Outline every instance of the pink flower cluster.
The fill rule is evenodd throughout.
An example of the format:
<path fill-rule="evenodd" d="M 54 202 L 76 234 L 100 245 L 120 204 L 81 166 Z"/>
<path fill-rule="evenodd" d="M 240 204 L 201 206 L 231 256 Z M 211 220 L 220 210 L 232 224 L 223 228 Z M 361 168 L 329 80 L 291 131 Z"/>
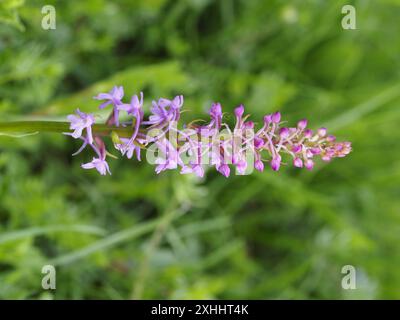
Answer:
<path fill-rule="evenodd" d="M 254 122 L 248 120 L 249 115 L 244 115 L 244 105 L 234 108 L 235 124 L 232 130 L 223 120 L 222 106 L 218 103 L 214 103 L 209 110 L 210 122 L 201 125 L 193 122 L 179 129 L 178 124 L 183 104 L 183 96 L 178 96 L 171 100 L 162 98 L 152 102 L 151 115 L 145 121 L 143 107 L 143 94 L 133 96 L 129 104 L 123 102 L 124 91 L 122 87 L 114 87 L 110 93 L 102 93 L 93 98 L 104 101 L 99 108 L 104 108 L 110 105 L 113 109 L 105 124 L 120 127 L 132 127 L 131 137 L 113 137 L 114 147 L 123 155 L 131 159 L 135 153 L 137 159 L 141 161 L 141 148 L 147 148 L 147 160 L 156 166 L 155 170 L 157 174 L 165 170 L 180 168 L 182 174 L 192 173 L 203 178 L 205 165 L 215 166 L 216 170 L 227 178 L 231 173 L 231 165 L 240 174 L 250 173 L 253 168 L 259 171 L 264 171 L 264 163 L 268 163 L 273 171 L 278 171 L 287 157 L 294 166 L 311 170 L 314 166 L 315 158 L 319 157 L 325 162 L 337 157 L 343 157 L 351 152 L 351 142 L 336 142 L 334 135 L 328 135 L 325 127 L 314 131 L 307 128 L 307 119 L 300 120 L 295 128 L 283 126 L 280 112 L 264 115 L 262 127 L 256 130 Z M 66 133 L 77 139 L 83 140 L 83 145 L 74 155 L 82 151 L 86 146 L 90 146 L 97 155 L 91 162 L 81 165 L 85 169 L 95 168 L 102 176 L 110 172 L 106 158 L 108 154 L 104 140 L 91 129 L 95 121 L 93 115 L 84 113 L 78 110 L 76 115 L 68 116 L 72 133 Z M 119 119 L 121 111 L 125 113 L 130 120 L 123 122 Z"/>

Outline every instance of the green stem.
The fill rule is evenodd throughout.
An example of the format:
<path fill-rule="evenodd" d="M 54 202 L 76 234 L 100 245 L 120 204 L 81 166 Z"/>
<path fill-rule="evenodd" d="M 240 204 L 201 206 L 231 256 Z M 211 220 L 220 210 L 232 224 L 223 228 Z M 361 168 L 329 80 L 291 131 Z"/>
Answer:
<path fill-rule="evenodd" d="M 55 133 L 72 132 L 69 128 L 70 124 L 69 122 L 45 121 L 15 121 L 11 122 L 0 122 L 0 133 L 20 133 L 43 132 L 51 132 Z M 91 127 L 94 134 L 104 136 L 110 135 L 112 131 L 117 133 L 119 137 L 130 137 L 132 134 L 132 127 L 121 127 L 109 126 L 105 124 L 95 124 Z"/>

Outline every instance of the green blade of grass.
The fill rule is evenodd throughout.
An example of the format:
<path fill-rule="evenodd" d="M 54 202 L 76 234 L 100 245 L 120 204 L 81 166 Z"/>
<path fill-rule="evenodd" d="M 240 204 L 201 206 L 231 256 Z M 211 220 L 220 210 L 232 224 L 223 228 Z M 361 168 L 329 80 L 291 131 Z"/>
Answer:
<path fill-rule="evenodd" d="M 0 245 L 8 242 L 17 240 L 29 237 L 60 232 L 73 232 L 89 234 L 97 235 L 101 236 L 105 234 L 105 230 L 95 226 L 85 225 L 72 225 L 70 226 L 53 226 L 37 227 L 20 230 L 5 233 L 0 236 Z"/>
<path fill-rule="evenodd" d="M 146 223 L 139 224 L 125 230 L 114 233 L 81 249 L 74 252 L 65 254 L 55 258 L 50 261 L 50 264 L 55 265 L 65 265 L 74 262 L 91 254 L 98 251 L 104 250 L 116 245 L 129 239 L 135 238 L 145 234 L 151 231 L 156 227 L 159 222 L 159 219 L 156 219 Z"/>
<path fill-rule="evenodd" d="M 383 91 L 374 97 L 370 98 L 346 112 L 331 120 L 323 125 L 333 131 L 340 129 L 349 125 L 355 122 L 360 119 L 364 116 L 372 112 L 376 109 L 389 102 L 399 97 L 400 97 L 400 84 L 397 84 Z"/>

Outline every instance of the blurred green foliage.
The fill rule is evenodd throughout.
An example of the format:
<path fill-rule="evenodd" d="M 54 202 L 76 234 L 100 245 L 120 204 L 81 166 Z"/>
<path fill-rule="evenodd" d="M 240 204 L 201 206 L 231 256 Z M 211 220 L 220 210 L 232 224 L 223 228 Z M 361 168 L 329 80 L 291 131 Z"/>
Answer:
<path fill-rule="evenodd" d="M 351 0 L 357 11 L 357 30 L 343 30 L 341 26 L 341 7 L 350 1 L 211 0 L 31 1 L 3 0 L 0 4 L 0 112 L 3 120 L 17 117 L 62 118 L 77 107 L 87 111 L 97 107 L 91 96 L 115 85 L 124 85 L 128 94 L 144 91 L 146 108 L 154 98 L 185 94 L 186 120 L 200 119 L 213 101 L 220 101 L 227 112 L 242 102 L 257 122 L 265 113 L 280 109 L 290 123 L 306 116 L 312 128 L 325 124 L 339 139 L 353 141 L 354 151 L 350 156 L 325 165 L 320 162 L 312 173 L 285 167 L 277 173 L 269 171 L 226 179 L 210 170 L 204 180 L 169 172 L 156 176 L 153 166 L 124 159 L 111 162 L 112 176 L 104 177 L 80 169 L 80 163 L 90 158 L 90 153 L 71 158 L 79 143 L 58 135 L 39 135 L 18 139 L 0 136 L 0 298 L 41 299 L 209 298 L 313 298 L 400 298 L 400 161 L 399 137 L 400 104 L 398 19 L 400 12 L 400 0 Z M 57 290 L 47 292 L 41 288 L 41 267 L 47 264 L 55 264 L 57 269 Z M 357 290 L 343 290 L 341 268 L 349 263 L 357 268 Z M 57 30 L 43 30 L 41 7 L 53 3 L 57 13 Z"/>

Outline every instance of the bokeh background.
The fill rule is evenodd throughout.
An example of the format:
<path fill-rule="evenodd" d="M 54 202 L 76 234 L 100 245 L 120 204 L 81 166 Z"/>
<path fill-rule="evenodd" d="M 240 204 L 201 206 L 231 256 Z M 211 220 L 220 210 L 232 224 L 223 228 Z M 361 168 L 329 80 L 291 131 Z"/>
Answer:
<path fill-rule="evenodd" d="M 325 124 L 340 140 L 351 140 L 355 151 L 349 156 L 327 164 L 318 163 L 312 172 L 285 167 L 276 173 L 271 171 L 226 179 L 210 169 L 203 180 L 173 172 L 156 175 L 153 166 L 125 159 L 111 161 L 112 176 L 102 177 L 97 173 L 82 170 L 79 164 L 92 158 L 90 152 L 71 157 L 80 143 L 58 134 L 42 134 L 16 139 L 0 135 L 0 298 L 33 299 L 175 299 L 285 299 L 362 299 L 400 298 L 400 164 L 399 160 L 400 82 L 399 0 L 362 1 L 288 0 L 145 0 L 117 1 L 95 0 L 77 1 L 1 0 L 0 6 L 0 113 L 2 121 L 19 118 L 52 119 L 62 120 L 77 107 L 91 112 L 98 106 L 91 96 L 123 84 L 128 95 L 144 91 L 146 110 L 154 98 L 185 95 L 185 120 L 202 118 L 213 101 L 220 101 L 227 112 L 243 102 L 256 122 L 265 114 L 279 109 L 290 124 L 306 116 L 313 129 Z M 55 264 L 57 272 L 57 290 L 42 290 L 42 265 Z M 344 4 L 354 4 L 357 15 L 357 30 L 343 30 L 341 9 Z M 41 8 L 47 4 L 56 6 L 57 30 L 43 30 Z M 357 290 L 342 290 L 343 265 L 353 265 L 357 271 Z"/>

